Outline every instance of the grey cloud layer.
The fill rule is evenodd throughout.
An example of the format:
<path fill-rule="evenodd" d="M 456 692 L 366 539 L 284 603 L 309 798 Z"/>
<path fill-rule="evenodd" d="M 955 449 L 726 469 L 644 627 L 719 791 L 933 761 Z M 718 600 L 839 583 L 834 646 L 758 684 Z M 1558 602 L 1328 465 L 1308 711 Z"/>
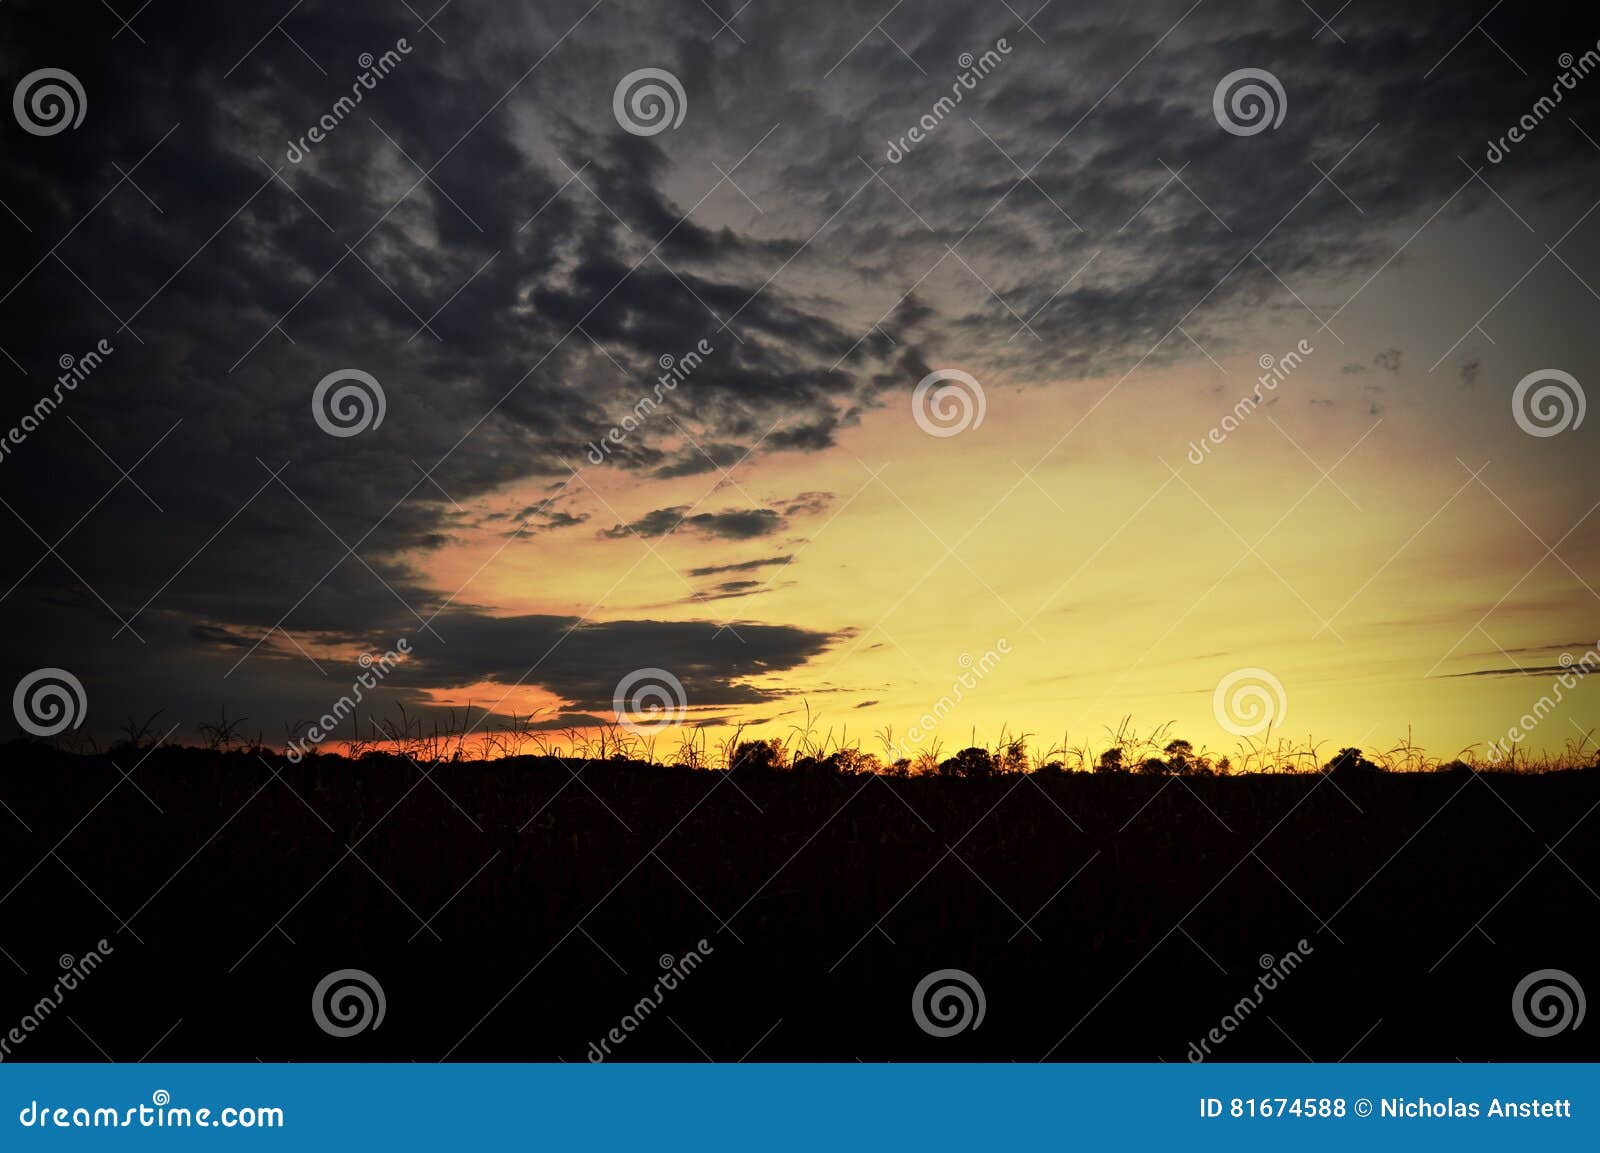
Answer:
<path fill-rule="evenodd" d="M 773 454 L 823 452 L 868 409 L 897 402 L 945 356 L 984 361 L 1022 380 L 1055 381 L 1135 364 L 1193 307 L 1187 330 L 1223 348 L 1252 311 L 1301 309 L 1276 281 L 1337 284 L 1368 272 L 1466 177 L 1462 165 L 1526 106 L 1526 83 L 1487 44 L 1467 43 L 1425 83 L 1418 77 L 1471 23 L 1453 4 L 1344 15 L 1340 42 L 1282 5 L 1188 5 L 1052 7 L 1036 22 L 1041 45 L 1001 5 L 914 4 L 896 10 L 887 27 L 928 76 L 891 44 L 854 5 L 750 6 L 729 35 L 697 5 L 555 4 L 524 10 L 458 0 L 438 20 L 442 44 L 397 5 L 308 2 L 288 19 L 316 66 L 280 36 L 251 47 L 275 16 L 173 0 L 139 18 L 146 44 L 87 34 L 65 9 L 0 10 L 7 81 L 41 65 L 70 66 L 91 96 L 82 130 L 40 139 L 7 121 L 1 346 L 29 375 L 13 374 L 8 427 L 31 407 L 61 358 L 110 339 L 108 362 L 0 466 L 15 542 L 4 568 L 7 682 L 42 664 L 84 668 L 105 701 L 146 701 L 158 685 L 175 716 L 191 717 L 241 690 L 286 716 L 318 699 L 325 681 L 279 634 L 224 681 L 241 652 L 279 625 L 303 640 L 375 646 L 420 629 L 456 590 L 432 587 L 418 565 L 465 526 L 454 505 L 518 483 L 534 501 L 518 515 L 545 548 L 582 529 L 587 513 L 537 502 L 656 380 L 660 360 L 708 339 L 714 352 L 607 465 L 670 481 Z M 468 591 L 430 624 L 449 644 L 416 664 L 440 686 L 525 676 L 542 642 L 570 632 L 532 679 L 579 708 L 600 709 L 609 677 L 663 636 L 710 702 L 760 699 L 741 679 L 795 667 L 827 644 L 827 631 L 771 626 L 746 651 L 660 621 L 569 629 L 558 617 L 497 621 Z M 801 493 L 763 508 L 661 507 L 605 536 L 660 535 L 687 512 L 684 529 L 729 542 L 769 537 L 826 502 Z M 1245 64 L 1273 69 L 1290 90 L 1290 113 L 1280 131 L 1246 139 L 1220 132 L 1209 109 L 1215 79 Z M 615 81 L 645 63 L 674 70 L 689 97 L 684 127 L 647 140 L 620 131 L 610 112 Z M 323 435 L 309 410 L 312 385 L 348 365 L 381 380 L 389 403 L 382 429 L 346 440 Z M 1494 177 L 1508 196 L 1547 197 L 1600 157 L 1553 122 Z M 1002 38 L 1014 49 L 922 147 L 875 178 L 885 148 L 948 90 L 960 56 Z M 412 51 L 302 163 L 283 155 L 352 83 L 360 57 L 405 37 Z M 1496 39 L 1540 76 L 1557 54 L 1593 42 L 1593 31 L 1529 11 L 1495 27 Z M 1377 125 L 1336 176 L 1361 213 L 1317 176 Z M 1581 120 L 1600 96 L 1581 91 L 1568 107 Z M 1197 354 L 1167 341 L 1152 360 Z"/>

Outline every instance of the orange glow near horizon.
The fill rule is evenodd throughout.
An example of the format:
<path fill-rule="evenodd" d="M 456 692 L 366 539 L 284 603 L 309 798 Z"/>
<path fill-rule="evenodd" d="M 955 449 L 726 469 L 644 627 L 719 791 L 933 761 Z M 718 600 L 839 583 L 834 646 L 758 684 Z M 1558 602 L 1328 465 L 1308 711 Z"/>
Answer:
<path fill-rule="evenodd" d="M 1442 425 L 1425 392 L 1442 385 L 1416 366 L 1381 376 L 1368 403 L 1350 404 L 1344 366 L 1373 352 L 1339 345 L 1304 315 L 1259 337 L 1274 354 L 1322 341 L 1208 453 L 1190 451 L 1255 387 L 1259 358 L 1247 349 L 1080 382 L 1011 381 L 980 363 L 961 365 L 985 383 L 985 422 L 949 439 L 925 435 L 909 417 L 904 396 L 866 414 L 823 453 L 763 453 L 731 471 L 646 483 L 611 466 L 583 469 L 552 506 L 589 517 L 581 526 L 506 542 L 503 521 L 418 560 L 432 583 L 504 614 L 557 613 L 601 620 L 653 619 L 798 625 L 834 635 L 826 651 L 802 667 L 747 682 L 774 695 L 760 707 L 689 701 L 689 722 L 710 717 L 748 725 L 751 735 L 785 736 L 808 704 L 826 730 L 878 752 L 877 731 L 906 732 L 948 694 L 965 665 L 1005 640 L 1010 650 L 922 742 L 949 750 L 1027 732 L 1037 745 L 1102 745 L 1124 716 L 1226 755 L 1241 744 L 1213 708 L 1217 685 L 1236 670 L 1265 669 L 1283 685 L 1284 707 L 1270 734 L 1329 750 L 1348 744 L 1385 749 L 1406 738 L 1442 759 L 1501 738 L 1547 692 L 1555 674 L 1506 672 L 1551 667 L 1598 643 L 1593 591 L 1576 575 L 1595 554 L 1595 532 L 1583 524 L 1552 558 L 1534 540 L 1555 541 L 1583 515 L 1539 441 L 1508 442 L 1500 403 Z M 740 541 L 706 539 L 685 528 L 667 537 L 604 539 L 599 532 L 657 509 L 748 510 L 817 490 L 833 494 L 825 506 L 796 513 L 775 535 Z M 1523 740 L 1523 752 L 1559 752 L 1587 739 L 1580 710 L 1597 700 L 1585 684 Z M 689 569 L 785 556 L 793 560 L 738 574 L 758 582 L 724 590 Z M 1393 293 L 1407 291 L 1404 274 L 1362 300 L 1362 326 L 1381 332 Z M 472 512 L 503 511 L 545 500 L 544 491 L 503 493 Z M 1452 321 L 1411 315 L 1424 347 Z M 475 685 L 470 696 L 495 710 L 503 686 Z M 453 689 L 434 700 L 463 705 L 469 693 Z"/>

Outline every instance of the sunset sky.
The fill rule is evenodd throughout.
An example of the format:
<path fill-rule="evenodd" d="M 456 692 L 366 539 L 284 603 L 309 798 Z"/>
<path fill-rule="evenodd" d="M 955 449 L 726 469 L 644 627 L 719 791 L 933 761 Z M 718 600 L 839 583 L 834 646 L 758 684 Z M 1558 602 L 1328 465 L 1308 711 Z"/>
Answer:
<path fill-rule="evenodd" d="M 70 68 L 86 96 L 82 125 L 44 136 L 5 118 L 0 317 L 5 428 L 17 430 L 63 369 L 104 340 L 114 349 L 0 458 L 5 686 L 43 667 L 69 670 L 86 688 L 84 732 L 105 740 L 132 714 L 186 739 L 224 708 L 273 743 L 347 693 L 362 653 L 413 650 L 363 711 L 473 706 L 562 726 L 611 720 L 615 687 L 634 669 L 667 669 L 685 686 L 686 720 L 783 736 L 805 715 L 877 752 L 879 729 L 905 733 L 985 651 L 1009 649 L 931 735 L 946 752 L 1021 732 L 1048 743 L 1099 744 L 1122 717 L 1232 752 L 1213 694 L 1231 673 L 1265 669 L 1284 689 L 1276 735 L 1386 749 L 1408 734 L 1439 757 L 1500 738 L 1600 636 L 1600 506 L 1593 461 L 1599 416 L 1532 436 L 1513 399 L 1529 374 L 1560 371 L 1592 393 L 1600 341 L 1600 86 L 1600 20 L 1444 4 L 1404 6 L 1266 3 L 1086 4 L 886 2 L 879 6 L 593 0 L 512 8 L 455 0 L 427 26 L 403 4 L 378 17 L 311 0 L 286 16 L 162 2 L 125 30 L 111 14 L 32 5 L 27 27 L 0 42 L 7 85 L 45 67 Z M 352 436 L 328 435 L 313 414 L 317 382 L 347 368 L 380 382 L 384 419 Z M 918 422 L 913 390 L 938 370 L 968 373 L 982 393 L 982 423 L 938 437 Z M 681 86 L 682 122 L 642 136 L 619 124 L 618 84 L 643 67 L 669 72 Z M 1265 70 L 1282 86 L 1281 121 L 1236 133 L 1219 120 L 1218 85 L 1241 68 Z M 1585 685 L 1525 739 L 1525 751 L 1558 751 L 1599 723 L 1600 686 Z M 589 451 L 698 346 L 711 349 L 597 465 Z M 396 61 L 318 143 L 294 149 L 378 55 Z M 1296 347 L 1310 349 L 1208 453 L 1197 449 Z"/>

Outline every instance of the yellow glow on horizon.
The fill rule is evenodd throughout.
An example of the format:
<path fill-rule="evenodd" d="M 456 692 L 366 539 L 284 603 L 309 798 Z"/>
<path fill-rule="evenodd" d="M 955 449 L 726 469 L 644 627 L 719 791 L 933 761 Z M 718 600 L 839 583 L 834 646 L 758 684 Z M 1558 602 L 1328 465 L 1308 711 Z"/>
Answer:
<path fill-rule="evenodd" d="M 1265 668 L 1283 684 L 1287 707 L 1272 737 L 1383 749 L 1408 736 L 1441 758 L 1500 737 L 1547 691 L 1552 676 L 1455 675 L 1557 664 L 1559 649 L 1600 635 L 1589 589 L 1570 572 L 1594 555 L 1595 533 L 1580 533 L 1544 562 L 1530 532 L 1553 541 L 1582 513 L 1535 443 L 1507 447 L 1504 413 L 1456 419 L 1449 428 L 1387 379 L 1358 391 L 1341 370 L 1352 354 L 1327 338 L 1206 454 L 1190 452 L 1253 388 L 1261 368 L 1249 353 L 1084 382 L 1011 384 L 979 363 L 961 365 L 985 383 L 987 414 L 982 426 L 945 439 L 927 435 L 911 420 L 905 393 L 842 432 L 830 451 L 757 455 L 732 473 L 646 481 L 610 467 L 583 469 L 558 506 L 591 517 L 584 525 L 505 544 L 503 522 L 424 559 L 429 580 L 499 614 L 552 613 L 598 619 L 747 621 L 828 631 L 837 640 L 804 667 L 751 680 L 776 696 L 754 709 L 691 701 L 691 716 L 733 716 L 763 735 L 784 735 L 804 703 L 871 752 L 884 725 L 902 733 L 947 694 L 965 666 L 1005 638 L 1011 650 L 933 734 L 945 750 L 1025 732 L 1043 744 L 1100 742 L 1126 716 L 1143 732 L 1171 721 L 1172 733 L 1225 754 L 1239 745 L 1212 708 L 1215 686 L 1236 669 Z M 599 532 L 657 509 L 749 510 L 817 490 L 834 494 L 828 508 L 798 515 L 779 534 L 750 541 L 709 540 L 685 530 L 661 539 L 600 539 Z M 756 595 L 693 601 L 726 577 L 690 578 L 689 569 L 788 555 L 794 562 L 736 575 L 760 581 Z M 1529 738 L 1526 748 L 1556 751 L 1582 738 L 1577 708 L 1595 704 L 1595 689 L 1585 684 Z M 503 509 L 538 503 L 545 492 L 515 492 L 492 504 Z M 1289 351 L 1310 327 L 1275 333 L 1264 346 Z"/>

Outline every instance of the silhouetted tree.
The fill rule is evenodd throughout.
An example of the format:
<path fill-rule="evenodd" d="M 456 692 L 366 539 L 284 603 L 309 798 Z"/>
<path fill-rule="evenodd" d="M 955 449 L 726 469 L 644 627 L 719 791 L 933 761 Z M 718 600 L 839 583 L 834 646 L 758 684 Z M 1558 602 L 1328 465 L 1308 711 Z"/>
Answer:
<path fill-rule="evenodd" d="M 874 773 L 882 771 L 883 767 L 878 757 L 855 748 L 847 748 L 838 750 L 825 759 L 824 764 L 831 763 L 834 772 L 847 775 L 862 773 Z"/>
<path fill-rule="evenodd" d="M 1366 758 L 1359 748 L 1348 747 L 1341 750 L 1325 767 L 1325 771 L 1342 776 L 1375 774 L 1381 771 L 1378 766 Z"/>
<path fill-rule="evenodd" d="M 986 749 L 975 747 L 969 747 L 939 764 L 940 775 L 964 777 L 987 777 L 993 775 L 996 768 L 994 759 Z"/>
<path fill-rule="evenodd" d="M 1095 771 L 1103 773 L 1121 773 L 1126 771 L 1123 761 L 1123 752 L 1121 748 L 1110 748 L 1101 753 Z"/>
<path fill-rule="evenodd" d="M 1175 739 L 1165 747 L 1164 752 L 1167 757 L 1167 765 L 1170 772 L 1182 775 L 1191 775 L 1212 772 L 1209 760 L 1204 757 L 1196 755 L 1191 742 L 1183 739 Z"/>
<path fill-rule="evenodd" d="M 784 768 L 786 763 L 784 746 L 778 738 L 762 741 L 742 741 L 736 748 L 730 767 L 736 770 L 751 772 L 769 772 Z"/>
<path fill-rule="evenodd" d="M 1152 775 L 1186 775 L 1211 774 L 1212 770 L 1209 760 L 1195 755 L 1191 741 L 1176 739 L 1167 744 L 1163 751 L 1167 759 L 1148 757 L 1137 766 L 1140 773 Z"/>
<path fill-rule="evenodd" d="M 792 769 L 796 774 L 822 776 L 852 775 L 864 772 L 878 772 L 882 767 L 876 756 L 862 752 L 858 749 L 839 749 L 825 757 L 820 758 L 810 755 L 794 758 Z"/>
<path fill-rule="evenodd" d="M 993 756 L 995 771 L 1003 773 L 1020 773 L 1028 771 L 1029 760 L 1027 750 L 1027 738 L 1023 736 L 1002 743 Z"/>

